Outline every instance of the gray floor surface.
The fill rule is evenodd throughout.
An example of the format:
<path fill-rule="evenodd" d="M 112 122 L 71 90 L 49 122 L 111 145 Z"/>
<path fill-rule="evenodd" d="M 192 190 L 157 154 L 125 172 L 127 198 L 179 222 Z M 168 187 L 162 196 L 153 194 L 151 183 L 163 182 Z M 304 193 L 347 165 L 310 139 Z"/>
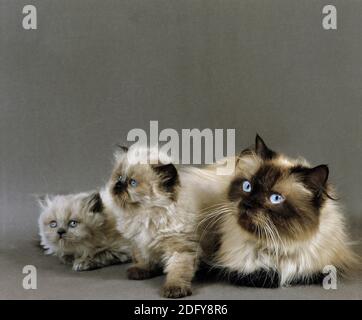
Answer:
<path fill-rule="evenodd" d="M 117 265 L 91 271 L 78 273 L 73 271 L 67 266 L 62 264 L 54 257 L 44 256 L 40 248 L 36 246 L 36 235 L 28 239 L 11 239 L 0 244 L 0 272 L 1 276 L 0 287 L 0 299 L 160 299 L 159 291 L 163 281 L 164 277 L 160 277 L 143 281 L 131 281 L 126 278 L 126 270 L 129 265 Z M 223 283 L 207 283 L 195 282 L 193 295 L 185 299 L 205 299 L 209 300 L 224 299 L 362 299 L 362 273 L 350 281 L 339 281 L 336 290 L 327 290 L 317 286 L 304 286 L 274 289 L 242 288 Z M 37 270 L 37 290 L 25 290 L 22 285 L 24 275 L 22 271 L 25 265 L 34 265 Z M 361 222 L 353 222 L 353 238 L 359 242 L 361 236 Z M 361 255 L 362 251 L 361 245 L 357 245 L 356 249 Z"/>

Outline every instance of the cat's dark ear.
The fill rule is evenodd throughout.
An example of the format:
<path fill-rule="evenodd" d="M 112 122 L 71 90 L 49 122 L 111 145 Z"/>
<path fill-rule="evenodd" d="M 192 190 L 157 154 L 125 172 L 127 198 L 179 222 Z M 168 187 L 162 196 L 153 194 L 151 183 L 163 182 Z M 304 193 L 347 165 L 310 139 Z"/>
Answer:
<path fill-rule="evenodd" d="M 173 193 L 175 191 L 175 187 L 177 186 L 179 182 L 178 173 L 176 167 L 171 163 L 167 164 L 159 164 L 151 165 L 152 169 L 161 177 L 161 184 L 164 190 L 167 192 Z"/>
<path fill-rule="evenodd" d="M 104 209 L 102 200 L 100 195 L 99 192 L 94 192 L 96 193 L 91 194 L 88 198 L 89 211 L 95 213 L 101 213 L 103 210 Z"/>
<path fill-rule="evenodd" d="M 325 190 L 325 187 L 328 179 L 329 173 L 329 169 L 327 165 L 323 164 L 312 168 L 297 167 L 292 170 L 294 172 L 302 176 L 303 181 L 315 194 L 320 195 L 322 194 L 323 190 Z"/>
<path fill-rule="evenodd" d="M 123 157 L 123 155 L 127 153 L 129 149 L 128 147 L 123 145 L 117 144 L 117 148 L 114 153 L 114 159 L 116 162 Z"/>
<path fill-rule="evenodd" d="M 123 145 L 117 144 L 117 149 L 118 147 L 119 152 L 127 153 L 129 149 L 128 147 Z"/>
<path fill-rule="evenodd" d="M 327 165 L 320 165 L 310 169 L 309 170 L 307 174 L 307 178 L 310 184 L 319 188 L 324 188 L 328 179 L 329 173 L 329 169 Z"/>
<path fill-rule="evenodd" d="M 259 156 L 264 160 L 269 160 L 275 157 L 276 153 L 267 147 L 267 146 L 262 138 L 257 134 L 255 140 L 255 153 Z"/>

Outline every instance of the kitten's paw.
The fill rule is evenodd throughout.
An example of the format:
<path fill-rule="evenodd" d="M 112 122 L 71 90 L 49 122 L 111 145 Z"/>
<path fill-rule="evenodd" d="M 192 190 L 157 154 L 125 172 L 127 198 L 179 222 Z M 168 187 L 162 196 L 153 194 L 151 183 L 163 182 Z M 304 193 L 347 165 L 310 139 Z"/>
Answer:
<path fill-rule="evenodd" d="M 95 268 L 94 267 L 90 261 L 84 260 L 82 261 L 75 261 L 72 268 L 73 270 L 78 272 L 83 271 L 91 270 Z"/>
<path fill-rule="evenodd" d="M 135 266 L 131 267 L 127 270 L 127 275 L 128 279 L 135 280 L 141 280 L 148 279 L 151 277 L 151 273 L 150 270 L 145 269 Z"/>
<path fill-rule="evenodd" d="M 192 294 L 192 291 L 190 286 L 173 285 L 169 285 L 165 284 L 162 290 L 162 296 L 166 298 L 180 298 L 184 297 L 189 296 Z"/>

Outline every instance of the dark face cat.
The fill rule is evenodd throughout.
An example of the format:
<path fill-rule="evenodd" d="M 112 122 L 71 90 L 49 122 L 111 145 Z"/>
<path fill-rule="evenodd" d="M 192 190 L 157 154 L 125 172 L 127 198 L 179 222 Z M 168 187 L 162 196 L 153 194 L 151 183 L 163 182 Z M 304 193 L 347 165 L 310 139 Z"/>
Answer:
<path fill-rule="evenodd" d="M 134 156 L 131 152 L 137 152 L 123 148 L 116 156 L 116 164 L 110 180 L 111 193 L 116 203 L 121 207 L 136 207 L 142 205 L 146 206 L 167 201 L 175 201 L 177 194 L 177 187 L 179 183 L 178 174 L 175 166 L 171 163 L 164 164 L 162 163 L 149 163 L 145 162 L 141 163 L 133 161 Z M 149 153 L 146 149 L 144 156 L 149 156 Z M 139 158 L 140 161 L 144 159 Z"/>
<path fill-rule="evenodd" d="M 319 222 L 319 213 L 326 196 L 326 184 L 328 176 L 328 167 L 324 165 L 312 168 L 274 152 L 267 147 L 261 138 L 257 135 L 256 139 L 255 150 L 246 150 L 241 155 L 238 167 L 240 171 L 231 184 L 228 195 L 230 200 L 237 206 L 238 216 L 238 221 L 241 227 L 253 234 L 262 238 L 271 233 L 276 237 L 281 237 L 291 239 L 303 239 L 318 228 Z"/>

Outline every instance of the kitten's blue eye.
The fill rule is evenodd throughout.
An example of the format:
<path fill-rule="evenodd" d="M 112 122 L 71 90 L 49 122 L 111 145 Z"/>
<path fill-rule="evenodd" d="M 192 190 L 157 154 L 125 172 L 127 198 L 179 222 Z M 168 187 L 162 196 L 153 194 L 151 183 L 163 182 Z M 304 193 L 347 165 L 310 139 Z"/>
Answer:
<path fill-rule="evenodd" d="M 285 199 L 282 195 L 278 194 L 273 194 L 270 196 L 270 200 L 272 204 L 278 204 L 282 203 Z"/>
<path fill-rule="evenodd" d="M 78 224 L 78 222 L 74 220 L 70 220 L 68 225 L 70 226 L 68 227 L 75 228 Z"/>
<path fill-rule="evenodd" d="M 249 192 L 247 193 L 251 192 L 251 184 L 250 182 L 246 180 L 246 181 L 243 182 L 242 187 L 242 188 L 244 192 Z"/>
<path fill-rule="evenodd" d="M 138 182 L 134 179 L 130 179 L 130 182 L 129 182 L 132 187 L 136 187 L 138 184 Z"/>
<path fill-rule="evenodd" d="M 56 228 L 57 226 L 57 222 L 55 221 L 51 221 L 49 224 L 50 227 L 52 228 Z"/>

